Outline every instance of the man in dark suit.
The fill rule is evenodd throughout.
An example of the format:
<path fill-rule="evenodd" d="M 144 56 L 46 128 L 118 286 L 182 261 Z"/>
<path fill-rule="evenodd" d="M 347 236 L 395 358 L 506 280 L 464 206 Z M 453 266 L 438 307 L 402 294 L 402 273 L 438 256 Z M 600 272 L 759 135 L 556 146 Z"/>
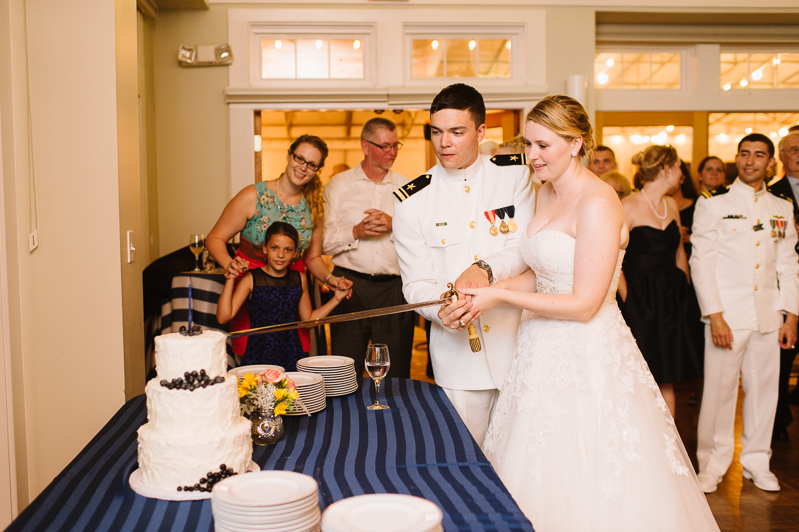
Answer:
<path fill-rule="evenodd" d="M 776 192 L 793 202 L 794 219 L 799 220 L 799 169 L 799 127 L 782 138 L 778 146 L 778 155 L 785 172 L 783 177 L 769 186 L 769 190 Z M 779 387 L 779 395 L 772 439 L 777 440 L 788 440 L 787 428 L 793 420 L 788 392 L 790 375 L 794 360 L 797 354 L 797 349 L 793 347 L 788 349 L 781 349 Z M 799 255 L 799 243 L 796 248 Z"/>

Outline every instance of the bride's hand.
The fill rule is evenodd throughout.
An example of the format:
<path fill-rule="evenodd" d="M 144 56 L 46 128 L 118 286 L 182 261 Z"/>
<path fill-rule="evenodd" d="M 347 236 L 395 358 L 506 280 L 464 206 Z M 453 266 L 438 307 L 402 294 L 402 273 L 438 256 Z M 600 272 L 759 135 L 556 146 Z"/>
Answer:
<path fill-rule="evenodd" d="M 459 290 L 459 292 L 473 297 L 472 302 L 481 314 L 485 314 L 501 303 L 500 298 L 501 290 L 494 287 L 488 287 L 484 288 L 464 288 Z"/>
<path fill-rule="evenodd" d="M 441 320 L 444 327 L 454 330 L 463 331 L 468 325 L 468 324 L 479 316 L 479 311 L 472 302 L 465 299 L 461 299 L 447 305 L 442 305 L 437 315 Z"/>

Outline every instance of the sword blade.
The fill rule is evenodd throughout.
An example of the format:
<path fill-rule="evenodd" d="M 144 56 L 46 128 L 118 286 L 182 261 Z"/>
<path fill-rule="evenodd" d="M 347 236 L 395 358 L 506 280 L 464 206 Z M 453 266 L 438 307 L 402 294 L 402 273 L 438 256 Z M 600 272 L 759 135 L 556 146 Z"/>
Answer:
<path fill-rule="evenodd" d="M 271 333 L 302 328 L 309 328 L 330 323 L 335 323 L 369 318 L 389 315 L 411 311 L 420 308 L 450 303 L 451 299 L 443 298 L 437 300 L 401 305 L 370 310 L 361 311 L 311 320 L 293 322 L 231 332 L 226 335 L 230 338 L 234 338 L 259 334 Z"/>

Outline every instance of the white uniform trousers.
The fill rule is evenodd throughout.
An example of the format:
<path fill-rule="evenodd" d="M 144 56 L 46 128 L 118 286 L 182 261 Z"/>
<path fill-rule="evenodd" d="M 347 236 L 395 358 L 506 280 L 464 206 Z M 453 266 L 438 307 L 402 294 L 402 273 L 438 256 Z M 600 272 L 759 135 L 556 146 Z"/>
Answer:
<path fill-rule="evenodd" d="M 489 420 L 493 405 L 498 393 L 497 389 L 485 390 L 456 390 L 441 387 L 450 400 L 469 431 L 479 446 L 482 446 L 483 441 L 488 428 Z"/>
<path fill-rule="evenodd" d="M 720 477 L 724 475 L 732 462 L 735 442 L 734 425 L 740 372 L 744 394 L 740 462 L 745 469 L 753 472 L 768 471 L 771 452 L 771 438 L 777 403 L 780 362 L 780 353 L 778 341 L 779 331 L 762 334 L 758 332 L 746 330 L 733 330 L 732 350 L 720 349 L 713 344 L 710 326 L 706 324 L 705 335 L 705 373 L 703 394 L 698 426 L 697 458 L 700 472 L 706 472 Z"/>

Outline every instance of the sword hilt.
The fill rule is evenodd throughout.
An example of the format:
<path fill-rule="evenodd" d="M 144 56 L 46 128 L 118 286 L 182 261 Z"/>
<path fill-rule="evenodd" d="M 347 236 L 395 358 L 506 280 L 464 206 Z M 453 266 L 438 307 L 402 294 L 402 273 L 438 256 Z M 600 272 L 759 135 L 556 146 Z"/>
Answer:
<path fill-rule="evenodd" d="M 468 330 L 470 347 L 472 352 L 477 352 L 481 351 L 481 345 L 480 340 L 473 323 L 469 323 L 467 330 Z M 453 283 L 448 283 L 447 286 L 450 289 L 444 293 L 444 297 L 454 303 L 460 299 L 458 292 L 454 288 Z"/>

